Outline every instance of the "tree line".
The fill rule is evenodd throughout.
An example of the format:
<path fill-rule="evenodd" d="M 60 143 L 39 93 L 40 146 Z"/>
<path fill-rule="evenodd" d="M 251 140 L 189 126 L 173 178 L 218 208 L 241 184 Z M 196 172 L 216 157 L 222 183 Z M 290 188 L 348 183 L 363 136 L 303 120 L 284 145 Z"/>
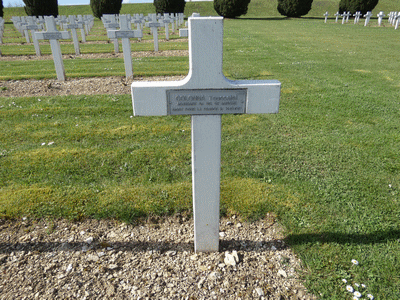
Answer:
<path fill-rule="evenodd" d="M 247 13 L 248 6 L 251 0 L 214 0 L 214 9 L 219 15 L 228 18 L 235 18 Z M 306 15 L 311 9 L 313 0 L 278 0 L 277 10 L 281 15 L 289 17 L 300 17 Z M 44 16 L 49 15 L 58 16 L 58 0 L 23 0 L 26 14 L 30 16 Z M 90 0 L 90 5 L 94 16 L 100 19 L 103 14 L 119 14 L 122 6 L 122 0 Z M 379 0 L 340 0 L 338 9 L 339 13 L 347 12 L 354 13 L 359 10 L 363 15 L 368 11 L 372 11 L 378 3 Z M 157 13 L 183 13 L 186 4 L 185 0 L 154 0 L 154 5 Z M 0 0 L 0 17 L 3 17 L 3 0 Z"/>

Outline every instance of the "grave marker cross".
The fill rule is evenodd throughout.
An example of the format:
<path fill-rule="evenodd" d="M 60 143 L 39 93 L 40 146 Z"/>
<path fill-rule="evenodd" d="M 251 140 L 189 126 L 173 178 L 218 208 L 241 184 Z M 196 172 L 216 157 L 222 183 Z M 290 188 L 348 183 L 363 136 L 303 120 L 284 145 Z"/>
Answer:
<path fill-rule="evenodd" d="M 378 21 L 378 26 L 382 26 L 381 25 L 383 18 L 385 15 L 383 11 L 380 11 L 378 15 L 377 13 Z"/>
<path fill-rule="evenodd" d="M 400 12 L 398 12 L 397 16 L 393 17 L 395 18 L 395 30 L 397 30 L 400 22 Z"/>
<path fill-rule="evenodd" d="M 223 17 L 189 17 L 189 64 L 190 68 L 188 76 L 181 81 L 157 82 L 132 82 L 132 97 L 134 116 L 157 116 L 187 114 L 191 114 L 192 130 L 192 173 L 193 195 L 195 252 L 218 251 L 219 245 L 219 218 L 220 172 L 221 126 L 221 114 L 230 113 L 277 113 L 279 107 L 280 89 L 281 83 L 276 80 L 249 80 L 233 81 L 226 79 L 222 72 L 223 30 Z"/>
<path fill-rule="evenodd" d="M 27 19 L 27 25 L 24 25 L 22 26 L 24 30 L 31 30 L 32 40 L 35 50 L 37 56 L 41 56 L 41 53 L 39 43 L 35 35 L 36 30 L 42 29 L 42 26 L 37 24 L 35 18 L 31 16 L 28 16 Z"/>
<path fill-rule="evenodd" d="M 359 11 L 358 11 L 354 14 L 352 15 L 355 17 L 354 22 L 354 24 L 357 24 L 358 23 L 360 18 L 362 15 L 363 14 Z"/>
<path fill-rule="evenodd" d="M 325 19 L 325 21 L 323 22 L 327 23 L 327 21 L 329 14 L 327 11 L 324 15 Z"/>
<path fill-rule="evenodd" d="M 5 23 L 4 19 L 1 17 L 0 18 L 0 44 L 2 44 L 2 40 L 4 31 L 4 27 Z"/>
<path fill-rule="evenodd" d="M 77 32 L 76 30 L 80 28 L 83 28 L 83 25 L 76 22 L 75 16 L 71 15 L 70 14 L 68 18 L 69 24 L 64 25 L 64 28 L 67 29 L 71 29 L 73 42 L 74 46 L 75 53 L 76 55 L 80 55 L 79 42 Z"/>
<path fill-rule="evenodd" d="M 115 15 L 109 14 L 104 14 L 102 18 L 104 23 L 104 27 L 105 27 L 107 31 L 110 30 L 117 30 L 118 27 L 119 29 L 119 25 L 117 22 Z M 114 39 L 112 39 L 112 40 L 114 44 L 114 51 L 115 53 L 119 53 L 119 48 L 118 39 L 116 38 Z"/>
<path fill-rule="evenodd" d="M 342 17 L 342 24 L 344 24 L 346 20 L 346 18 L 348 15 L 347 11 L 346 13 L 345 11 L 342 15 L 343 19 Z"/>
<path fill-rule="evenodd" d="M 133 78 L 133 72 L 131 52 L 130 38 L 142 38 L 143 36 L 141 30 L 131 30 L 131 25 L 130 21 L 126 15 L 120 15 L 119 18 L 120 25 L 120 30 L 111 30 L 107 31 L 108 37 L 111 39 L 115 39 L 122 38 L 122 44 L 124 59 L 126 78 Z"/>
<path fill-rule="evenodd" d="M 50 40 L 50 44 L 58 80 L 65 81 L 65 71 L 63 63 L 61 51 L 59 41 L 59 39 L 70 39 L 70 35 L 68 31 L 57 31 L 55 21 L 53 16 L 45 16 L 45 20 L 47 31 L 45 32 L 35 32 L 36 38 L 42 40 Z"/>
<path fill-rule="evenodd" d="M 162 27 L 163 25 L 162 23 L 158 22 L 157 21 L 157 16 L 156 14 L 152 14 L 150 17 L 151 19 L 150 21 L 146 23 L 146 26 L 150 28 L 152 32 L 153 36 L 154 44 L 154 51 L 159 51 L 158 42 L 158 27 Z"/>
<path fill-rule="evenodd" d="M 363 16 L 366 18 L 365 21 L 364 26 L 367 26 L 369 22 L 372 15 L 372 13 L 373 12 L 369 11 Z"/>
<path fill-rule="evenodd" d="M 338 12 L 333 15 L 336 17 L 335 19 L 336 24 L 338 21 L 339 16 L 340 16 L 342 15 Z"/>

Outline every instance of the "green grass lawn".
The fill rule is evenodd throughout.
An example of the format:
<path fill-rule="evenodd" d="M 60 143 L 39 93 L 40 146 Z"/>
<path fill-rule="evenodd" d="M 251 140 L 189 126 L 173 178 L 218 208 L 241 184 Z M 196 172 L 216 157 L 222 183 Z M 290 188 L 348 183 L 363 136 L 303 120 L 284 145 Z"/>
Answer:
<path fill-rule="evenodd" d="M 235 214 L 250 221 L 271 212 L 275 213 L 287 230 L 287 241 L 303 261 L 303 273 L 308 288 L 322 299 L 352 299 L 343 282 L 364 284 L 363 300 L 369 292 L 377 299 L 400 299 L 400 157 L 400 75 L 399 32 L 388 26 L 382 27 L 335 23 L 331 18 L 326 25 L 321 18 L 288 19 L 272 17 L 260 17 L 255 13 L 237 20 L 226 20 L 224 24 L 224 74 L 231 79 L 279 79 L 282 83 L 280 110 L 277 115 L 225 115 L 222 120 L 221 215 Z M 114 218 L 127 221 L 149 214 L 168 214 L 191 210 L 191 169 L 190 118 L 185 116 L 165 117 L 133 117 L 130 95 L 87 96 L 12 98 L 0 98 L 0 216 L 9 218 L 22 216 L 79 218 Z M 176 74 L 187 74 L 187 57 L 179 58 L 148 58 L 140 65 L 134 65 L 134 70 L 145 75 L 164 75 L 165 70 L 175 70 Z M 96 73 L 110 65 L 115 65 L 117 75 L 123 75 L 123 62 L 116 60 L 83 62 Z M 88 68 L 76 69 L 66 63 L 67 74 L 82 74 Z M 0 76 L 18 77 L 23 71 L 13 75 L 1 65 Z M 318 15 L 335 1 L 320 1 Z M 387 7 L 396 2 L 380 1 L 381 7 Z M 30 68 L 35 69 L 36 62 L 30 62 Z M 351 259 L 356 259 L 360 264 L 354 265 Z"/>

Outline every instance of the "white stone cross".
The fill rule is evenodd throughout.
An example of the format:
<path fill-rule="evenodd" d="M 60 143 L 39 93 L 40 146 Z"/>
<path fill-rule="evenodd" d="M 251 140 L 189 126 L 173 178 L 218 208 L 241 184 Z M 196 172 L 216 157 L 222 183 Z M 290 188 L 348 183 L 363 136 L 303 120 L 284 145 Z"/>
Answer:
<path fill-rule="evenodd" d="M 346 21 L 346 18 L 348 18 L 350 14 L 349 12 L 345 12 L 342 14 L 343 20 L 342 18 L 342 23 L 343 25 Z"/>
<path fill-rule="evenodd" d="M 156 14 L 151 14 L 150 19 L 151 17 L 151 21 L 147 22 L 146 23 L 146 27 L 149 27 L 151 30 L 153 35 L 154 45 L 154 51 L 159 51 L 158 42 L 158 27 L 164 26 L 163 25 L 163 24 L 159 22 L 157 22 L 157 18 Z"/>
<path fill-rule="evenodd" d="M 110 30 L 107 32 L 109 39 L 115 39 L 122 38 L 122 44 L 124 59 L 126 78 L 133 78 L 133 72 L 131 52 L 130 38 L 143 38 L 142 30 L 131 30 L 131 24 L 129 19 L 127 15 L 119 15 L 119 24 L 120 30 Z"/>
<path fill-rule="evenodd" d="M 28 29 L 24 28 L 24 27 L 28 25 L 27 19 L 26 18 L 28 17 L 23 17 L 25 16 L 21 17 L 21 22 L 19 22 L 19 26 L 22 31 L 24 36 L 25 36 L 27 44 L 28 43 L 30 43 L 30 40 L 29 33 Z"/>
<path fill-rule="evenodd" d="M 354 24 L 357 24 L 358 23 L 360 18 L 362 15 L 363 14 L 359 11 L 358 11 L 354 14 L 352 15 L 355 17 L 354 22 Z"/>
<path fill-rule="evenodd" d="M 0 18 L 0 44 L 2 44 L 2 40 L 4 31 L 4 27 L 5 23 L 4 19 L 1 17 Z"/>
<path fill-rule="evenodd" d="M 81 25 L 80 29 L 81 33 L 81 35 L 82 43 L 86 43 L 86 39 L 85 28 L 85 22 L 82 15 L 77 15 L 77 21 L 76 23 Z"/>
<path fill-rule="evenodd" d="M 364 26 L 367 26 L 369 22 L 372 15 L 372 13 L 373 12 L 369 11 L 363 16 L 366 18 Z"/>
<path fill-rule="evenodd" d="M 76 30 L 80 28 L 83 28 L 83 25 L 76 22 L 75 16 L 71 15 L 69 15 L 68 19 L 69 23 L 65 25 L 64 26 L 65 29 L 71 29 L 73 42 L 74 46 L 75 53 L 76 55 L 80 55 L 79 42 L 77 32 Z"/>
<path fill-rule="evenodd" d="M 12 21 L 15 27 L 20 33 L 23 37 L 24 35 L 24 30 L 21 28 L 22 18 L 23 17 L 15 16 L 11 18 Z"/>
<path fill-rule="evenodd" d="M 61 39 L 70 39 L 70 35 L 68 31 L 57 31 L 55 21 L 53 16 L 45 16 L 45 20 L 47 31 L 45 32 L 35 32 L 36 38 L 40 40 L 50 40 L 50 44 L 58 80 L 65 81 L 65 71 L 63 63 L 61 51 L 59 41 Z"/>
<path fill-rule="evenodd" d="M 36 30 L 42 29 L 42 26 L 37 24 L 36 23 L 35 18 L 31 16 L 28 16 L 27 19 L 27 25 L 24 25 L 22 26 L 24 30 L 30 30 L 31 32 L 32 37 L 32 41 L 34 45 L 35 51 L 37 56 L 41 56 L 41 53 L 39 43 L 35 35 Z"/>
<path fill-rule="evenodd" d="M 393 17 L 395 18 L 395 30 L 397 30 L 399 26 L 400 20 L 400 12 L 398 12 L 397 16 Z"/>
<path fill-rule="evenodd" d="M 327 11 L 324 15 L 325 19 L 325 21 L 323 22 L 327 23 L 327 21 L 329 14 Z"/>
<path fill-rule="evenodd" d="M 338 12 L 337 13 L 336 12 L 334 16 L 336 17 L 335 22 L 337 23 L 338 22 L 338 18 L 342 15 Z"/>
<path fill-rule="evenodd" d="M 392 11 L 390 13 L 389 11 L 388 18 L 388 22 L 392 25 L 394 25 L 394 18 L 397 14 L 396 12 Z"/>
<path fill-rule="evenodd" d="M 103 20 L 104 25 L 107 31 L 110 30 L 115 30 L 120 27 L 116 20 L 115 15 L 109 14 L 104 14 L 102 18 Z M 112 39 L 112 40 L 114 44 L 114 51 L 115 53 L 119 53 L 119 48 L 118 39 Z"/>
<path fill-rule="evenodd" d="M 221 137 L 221 115 L 229 113 L 243 113 L 252 114 L 277 113 L 279 107 L 280 89 L 281 83 L 276 80 L 244 80 L 236 81 L 228 80 L 222 73 L 223 34 L 223 17 L 189 17 L 189 65 L 190 69 L 187 77 L 180 81 L 132 82 L 132 93 L 133 111 L 135 116 L 191 115 L 192 131 L 192 170 L 195 252 L 219 251 L 219 217 Z"/>
<path fill-rule="evenodd" d="M 67 17 L 64 15 L 59 15 L 61 16 L 57 16 L 57 18 L 55 18 L 56 25 L 57 23 L 60 27 L 60 29 L 65 29 L 64 26 L 64 24 L 68 23 Z"/>
<path fill-rule="evenodd" d="M 173 20 L 169 18 L 169 14 L 168 13 L 164 13 L 163 18 L 162 24 L 163 23 L 165 27 L 165 37 L 168 42 L 169 39 L 169 24 L 174 22 Z"/>
<path fill-rule="evenodd" d="M 378 26 L 381 26 L 382 20 L 385 15 L 383 11 L 379 11 L 381 12 L 378 14 L 377 13 L 378 21 Z"/>

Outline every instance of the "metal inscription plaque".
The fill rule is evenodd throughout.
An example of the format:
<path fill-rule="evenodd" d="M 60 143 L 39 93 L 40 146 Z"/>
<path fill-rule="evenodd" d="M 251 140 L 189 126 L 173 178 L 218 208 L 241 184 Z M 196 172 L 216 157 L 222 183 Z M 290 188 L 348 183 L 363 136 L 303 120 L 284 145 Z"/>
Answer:
<path fill-rule="evenodd" d="M 118 38 L 134 38 L 138 36 L 137 32 L 133 31 L 115 31 L 115 37 Z"/>
<path fill-rule="evenodd" d="M 45 32 L 41 33 L 43 34 L 43 39 L 47 40 L 51 40 L 62 39 L 62 35 L 61 32 Z"/>
<path fill-rule="evenodd" d="M 191 90 L 167 90 L 168 115 L 198 115 L 221 114 L 245 114 L 247 94 L 247 89 L 195 89 Z"/>

